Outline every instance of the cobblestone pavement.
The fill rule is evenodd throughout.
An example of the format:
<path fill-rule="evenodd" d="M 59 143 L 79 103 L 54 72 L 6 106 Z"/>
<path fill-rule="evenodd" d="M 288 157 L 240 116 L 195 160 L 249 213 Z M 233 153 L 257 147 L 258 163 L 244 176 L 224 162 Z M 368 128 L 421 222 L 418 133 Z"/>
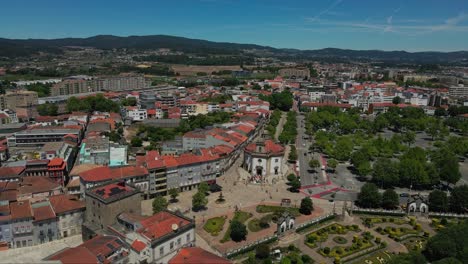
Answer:
<path fill-rule="evenodd" d="M 0 263 L 40 263 L 41 260 L 50 255 L 56 252 L 64 249 L 70 247 L 75 247 L 81 244 L 82 240 L 81 235 L 78 235 L 70 237 L 50 242 L 35 246 L 15 249 L 11 249 L 4 251 L 0 251 Z"/>

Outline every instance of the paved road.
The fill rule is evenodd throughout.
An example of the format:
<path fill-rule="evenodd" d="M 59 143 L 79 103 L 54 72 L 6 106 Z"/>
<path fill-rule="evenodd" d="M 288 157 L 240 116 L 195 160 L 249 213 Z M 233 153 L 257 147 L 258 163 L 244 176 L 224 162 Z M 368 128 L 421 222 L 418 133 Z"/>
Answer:
<path fill-rule="evenodd" d="M 316 184 L 322 184 L 326 183 L 326 176 L 324 177 L 323 173 L 318 168 L 316 172 L 309 172 L 309 168 L 308 164 L 310 159 L 314 158 L 320 160 L 320 157 L 317 153 L 313 154 L 309 153 L 309 148 L 312 144 L 312 140 L 307 136 L 303 122 L 305 118 L 301 115 L 297 115 L 298 135 L 296 141 L 296 146 L 298 154 L 299 169 L 299 173 L 301 180 L 301 186 L 308 186 Z M 304 139 L 305 136 L 309 139 Z"/>

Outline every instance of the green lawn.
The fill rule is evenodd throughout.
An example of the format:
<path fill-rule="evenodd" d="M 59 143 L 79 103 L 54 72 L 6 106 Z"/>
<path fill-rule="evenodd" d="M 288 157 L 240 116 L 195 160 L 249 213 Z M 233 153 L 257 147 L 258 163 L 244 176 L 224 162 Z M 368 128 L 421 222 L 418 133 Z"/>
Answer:
<path fill-rule="evenodd" d="M 252 217 L 252 214 L 247 212 L 240 211 L 236 211 L 234 216 L 232 220 L 236 220 L 242 223 L 245 223 L 248 219 Z M 229 226 L 220 242 L 223 243 L 224 243 L 230 240 L 230 231 L 231 227 L 229 224 Z"/>
<path fill-rule="evenodd" d="M 256 212 L 261 213 L 270 213 L 281 214 L 286 211 L 290 213 L 292 215 L 296 217 L 300 216 L 299 208 L 291 207 L 272 206 L 266 205 L 258 205 L 256 208 Z"/>
<path fill-rule="evenodd" d="M 205 231 L 209 233 L 213 236 L 217 236 L 222 230 L 225 223 L 225 216 L 220 216 L 222 217 L 216 217 L 208 219 L 208 220 L 203 227 Z"/>

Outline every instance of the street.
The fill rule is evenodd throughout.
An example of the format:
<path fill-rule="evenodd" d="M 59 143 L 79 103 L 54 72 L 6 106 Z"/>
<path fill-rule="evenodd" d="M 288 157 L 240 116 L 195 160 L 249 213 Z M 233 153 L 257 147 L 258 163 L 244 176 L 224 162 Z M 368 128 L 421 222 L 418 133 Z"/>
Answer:
<path fill-rule="evenodd" d="M 317 184 L 323 184 L 327 183 L 327 179 L 325 174 L 319 167 L 315 172 L 310 170 L 309 166 L 309 162 L 312 158 L 316 158 L 320 161 L 322 167 L 322 161 L 319 155 L 315 153 L 309 153 L 309 148 L 312 144 L 312 141 L 306 133 L 304 122 L 305 117 L 299 114 L 297 117 L 297 124 L 298 126 L 297 131 L 298 133 L 296 141 L 296 147 L 298 155 L 298 162 L 299 174 L 301 181 L 301 187 L 309 186 Z"/>

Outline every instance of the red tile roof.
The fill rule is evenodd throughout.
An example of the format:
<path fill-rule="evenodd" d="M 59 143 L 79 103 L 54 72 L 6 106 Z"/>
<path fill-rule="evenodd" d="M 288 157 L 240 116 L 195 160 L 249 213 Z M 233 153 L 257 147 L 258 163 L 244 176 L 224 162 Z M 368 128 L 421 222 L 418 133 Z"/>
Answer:
<path fill-rule="evenodd" d="M 26 177 L 23 177 L 19 186 L 18 190 L 21 195 L 27 194 L 42 193 L 47 192 L 47 193 L 53 190 L 59 190 L 61 186 L 61 185 L 54 181 L 48 177 L 44 176 L 30 176 Z"/>
<path fill-rule="evenodd" d="M 67 164 L 64 164 L 64 160 L 62 158 L 56 157 L 49 161 L 48 166 L 48 167 L 57 166 L 62 166 Z"/>
<path fill-rule="evenodd" d="M 109 198 L 114 195 L 116 194 L 120 194 L 133 191 L 134 189 L 129 187 L 123 184 L 117 183 L 112 183 L 114 184 L 109 184 L 92 190 L 93 193 L 105 199 Z M 117 191 L 119 192 L 114 192 Z"/>
<path fill-rule="evenodd" d="M 184 218 L 178 216 L 169 212 L 163 211 L 156 214 L 141 221 L 143 227 L 137 230 L 137 232 L 146 237 L 150 240 L 154 240 L 160 238 L 173 232 L 173 226 L 177 225 L 178 228 L 181 228 L 185 226 L 190 224 L 190 222 Z"/>
<path fill-rule="evenodd" d="M 56 214 L 59 214 L 67 212 L 85 208 L 85 204 L 84 202 L 79 200 L 76 196 L 72 195 L 61 194 L 61 195 L 50 196 L 49 199 L 50 203 Z"/>
<path fill-rule="evenodd" d="M 104 263 L 111 263 L 106 258 L 114 252 L 121 249 L 123 247 L 123 243 L 117 243 L 118 238 L 113 236 L 106 236 L 100 235 L 93 238 L 74 248 L 68 248 L 58 253 L 47 258 L 47 260 L 59 260 L 62 264 L 93 263 L 102 263 L 98 259 L 99 255 L 106 259 Z"/>
<path fill-rule="evenodd" d="M 24 166 L 17 166 L 15 167 L 0 167 L 0 177 L 11 176 L 18 176 L 22 174 L 24 172 L 25 168 Z"/>
<path fill-rule="evenodd" d="M 266 140 L 264 143 L 265 145 L 262 151 L 262 153 L 269 154 L 280 154 L 284 153 L 284 148 L 282 145 L 274 143 L 272 140 Z M 256 152 L 257 144 L 258 143 L 250 143 L 245 149 L 250 152 Z"/>
<path fill-rule="evenodd" d="M 303 103 L 302 106 L 309 107 L 320 107 L 329 106 L 343 108 L 351 108 L 352 106 L 351 104 L 347 104 L 331 103 L 325 103 L 309 102 L 305 102 L 307 103 Z"/>
<path fill-rule="evenodd" d="M 30 218 L 33 216 L 31 207 L 29 201 L 18 201 L 20 202 L 15 202 L 10 204 L 11 215 L 11 219 L 15 219 Z"/>
<path fill-rule="evenodd" d="M 41 221 L 45 220 L 52 219 L 56 218 L 56 216 L 50 205 L 46 205 L 44 206 L 33 208 L 34 221 Z"/>
<path fill-rule="evenodd" d="M 136 240 L 132 243 L 131 248 L 138 252 L 140 252 L 146 248 L 148 246 L 145 243 L 137 239 L 138 240 Z"/>
<path fill-rule="evenodd" d="M 228 264 L 232 263 L 232 262 L 224 258 L 218 256 L 200 248 L 196 247 L 190 248 L 183 248 L 170 260 L 169 260 L 168 264 L 201 264 L 199 263 L 208 264 Z"/>
<path fill-rule="evenodd" d="M 131 177 L 147 175 L 148 173 L 147 169 L 143 167 L 131 166 L 127 166 L 123 167 L 100 167 L 96 168 L 83 172 L 79 173 L 80 178 L 88 182 L 96 182 L 124 178 L 131 178 Z"/>

